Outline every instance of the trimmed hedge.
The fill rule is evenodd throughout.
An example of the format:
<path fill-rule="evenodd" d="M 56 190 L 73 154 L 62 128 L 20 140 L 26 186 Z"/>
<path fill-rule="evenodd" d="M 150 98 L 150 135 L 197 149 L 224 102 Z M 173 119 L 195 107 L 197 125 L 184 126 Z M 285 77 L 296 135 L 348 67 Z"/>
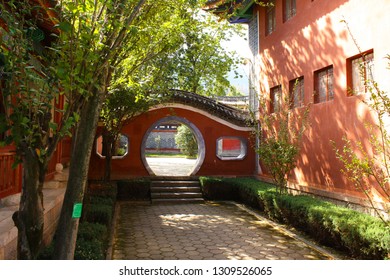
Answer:
<path fill-rule="evenodd" d="M 200 177 L 199 179 L 201 183 L 203 197 L 208 200 L 233 200 L 236 198 L 237 194 L 236 188 L 231 184 L 227 184 L 226 179 L 212 177 Z"/>
<path fill-rule="evenodd" d="M 79 226 L 76 246 L 74 260 L 98 260 L 105 259 L 105 252 L 108 240 L 108 232 L 107 227 L 101 224 L 96 223 L 82 222 Z"/>
<path fill-rule="evenodd" d="M 122 180 L 117 182 L 118 190 L 117 199 L 120 200 L 150 200 L 150 188 L 151 184 L 150 180 L 146 179 L 135 179 L 133 180 Z"/>
<path fill-rule="evenodd" d="M 86 204 L 84 210 L 84 212 L 83 221 L 93 223 L 98 223 L 107 226 L 108 228 L 111 224 L 114 210 L 113 205 L 101 204 Z"/>
<path fill-rule="evenodd" d="M 251 178 L 229 179 L 212 178 L 202 177 L 201 182 L 203 189 L 211 189 L 210 184 L 216 184 L 232 188 L 236 191 L 236 200 L 260 210 L 270 219 L 290 225 L 308 234 L 322 244 L 344 251 L 354 258 L 365 259 L 385 259 L 390 257 L 390 228 L 385 225 L 380 219 L 309 196 L 305 195 L 280 195 L 277 191 L 275 186 Z"/>
<path fill-rule="evenodd" d="M 84 199 L 83 216 L 80 222 L 78 232 L 74 260 L 102 260 L 106 258 L 106 252 L 109 240 L 108 235 L 112 225 L 115 203 L 116 203 L 117 189 L 116 184 L 112 183 L 105 183 L 95 182 L 90 184 Z"/>

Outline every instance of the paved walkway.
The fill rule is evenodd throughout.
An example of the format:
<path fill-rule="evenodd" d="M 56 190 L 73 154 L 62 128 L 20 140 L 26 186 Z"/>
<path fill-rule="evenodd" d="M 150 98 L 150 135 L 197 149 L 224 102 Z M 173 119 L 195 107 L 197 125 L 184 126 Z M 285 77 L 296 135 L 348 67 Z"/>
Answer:
<path fill-rule="evenodd" d="M 188 176 L 195 167 L 196 159 L 177 158 L 171 157 L 155 157 L 157 158 L 151 157 L 146 158 L 149 166 L 157 176 Z"/>
<path fill-rule="evenodd" d="M 175 205 L 138 205 L 130 203 L 122 203 L 117 217 L 116 232 L 113 242 L 112 259 L 133 260 L 226 260 L 231 259 L 240 260 L 253 259 L 278 260 L 331 259 L 332 257 L 309 246 L 305 243 L 288 235 L 282 230 L 272 226 L 267 220 L 259 218 L 240 207 L 232 203 L 179 204 Z"/>

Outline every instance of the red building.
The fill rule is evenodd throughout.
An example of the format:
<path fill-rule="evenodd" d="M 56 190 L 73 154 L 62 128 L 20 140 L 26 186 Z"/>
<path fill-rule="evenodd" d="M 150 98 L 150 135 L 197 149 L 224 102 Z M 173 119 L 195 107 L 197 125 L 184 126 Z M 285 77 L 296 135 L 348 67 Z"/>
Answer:
<path fill-rule="evenodd" d="M 229 19 L 233 23 L 247 23 L 249 30 L 249 42 L 253 56 L 251 60 L 251 86 L 250 99 L 252 108 L 258 111 L 258 101 L 260 97 L 267 100 L 267 112 L 259 113 L 276 114 L 284 97 L 294 101 L 290 112 L 295 114 L 301 112 L 302 108 L 310 104 L 310 126 L 305 133 L 297 166 L 288 177 L 291 188 L 350 203 L 365 204 L 363 192 L 357 191 L 341 170 L 343 166 L 336 156 L 332 141 L 336 142 L 336 148 L 343 148 L 343 136 L 353 142 L 361 141 L 365 147 L 369 147 L 366 125 L 376 120 L 372 113 L 362 101 L 367 100 L 369 95 L 364 85 L 364 79 L 373 78 L 385 92 L 390 92 L 390 83 L 387 56 L 390 52 L 389 46 L 390 40 L 387 35 L 390 29 L 390 18 L 388 14 L 390 7 L 390 1 L 386 0 L 371 1 L 357 0 L 281 0 L 265 1 L 269 6 L 261 6 L 251 1 L 234 1 L 239 10 Z M 209 8 L 217 13 L 229 12 L 232 1 L 209 1 Z M 362 78 L 359 68 L 363 55 L 365 60 L 364 73 Z M 265 178 L 269 177 L 264 168 L 259 170 L 258 176 Z M 383 201 L 378 194 L 378 202 Z"/>

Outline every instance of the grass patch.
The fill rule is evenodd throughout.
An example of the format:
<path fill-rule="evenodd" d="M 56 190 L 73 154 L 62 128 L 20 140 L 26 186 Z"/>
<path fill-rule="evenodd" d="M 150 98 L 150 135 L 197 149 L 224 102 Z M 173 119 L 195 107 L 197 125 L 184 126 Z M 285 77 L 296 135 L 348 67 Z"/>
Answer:
<path fill-rule="evenodd" d="M 145 157 L 162 158 L 168 157 L 171 158 L 183 158 L 187 157 L 183 154 L 171 153 L 173 154 L 169 153 L 149 153 L 145 154 Z"/>
<path fill-rule="evenodd" d="M 274 185 L 266 183 L 250 178 L 227 179 L 217 178 L 202 177 L 200 181 L 203 189 L 212 188 L 208 185 L 213 184 L 219 185 L 220 192 L 227 187 L 235 191 L 235 200 L 246 204 L 259 210 L 266 216 L 272 220 L 290 225 L 312 237 L 320 243 L 327 246 L 332 247 L 347 253 L 353 258 L 364 259 L 384 259 L 389 258 L 390 250 L 390 229 L 380 219 L 325 201 L 305 195 L 280 195 Z"/>

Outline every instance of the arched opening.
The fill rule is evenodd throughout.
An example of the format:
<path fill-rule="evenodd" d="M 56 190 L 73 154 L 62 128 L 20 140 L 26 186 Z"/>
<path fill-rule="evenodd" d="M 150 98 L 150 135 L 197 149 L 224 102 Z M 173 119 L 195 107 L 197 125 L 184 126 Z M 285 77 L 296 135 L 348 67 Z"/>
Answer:
<path fill-rule="evenodd" d="M 163 118 L 156 122 L 148 129 L 143 138 L 141 149 L 141 155 L 143 163 L 150 175 L 163 176 L 191 176 L 196 175 L 204 160 L 205 154 L 205 144 L 202 135 L 197 127 L 187 119 L 175 116 L 172 116 Z M 195 139 L 196 143 L 196 154 L 192 157 L 186 157 L 178 144 L 175 140 L 177 133 L 181 126 L 187 127 Z"/>

